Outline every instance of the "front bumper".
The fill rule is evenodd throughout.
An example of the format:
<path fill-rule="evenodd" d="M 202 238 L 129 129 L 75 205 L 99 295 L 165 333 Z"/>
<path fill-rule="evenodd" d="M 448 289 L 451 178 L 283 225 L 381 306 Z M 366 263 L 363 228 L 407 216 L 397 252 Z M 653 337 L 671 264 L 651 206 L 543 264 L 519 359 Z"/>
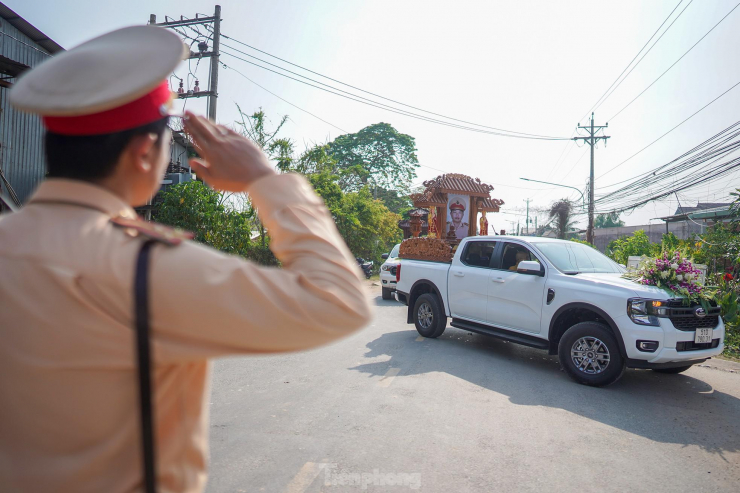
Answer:
<path fill-rule="evenodd" d="M 725 328 L 721 318 L 718 325 L 713 329 L 712 340 L 718 340 L 717 346 L 713 348 L 701 349 L 686 349 L 694 342 L 695 331 L 678 331 L 668 319 L 660 319 L 661 326 L 655 327 L 635 324 L 626 314 L 615 321 L 619 327 L 625 347 L 628 367 L 639 368 L 649 368 L 674 363 L 673 367 L 693 364 L 721 354 L 724 348 Z M 637 341 L 658 341 L 658 349 L 654 352 L 645 352 L 637 349 Z M 672 366 L 664 366 L 668 369 Z"/>
<path fill-rule="evenodd" d="M 381 271 L 380 279 L 382 288 L 391 289 L 396 290 L 396 277 L 389 274 L 385 272 Z"/>

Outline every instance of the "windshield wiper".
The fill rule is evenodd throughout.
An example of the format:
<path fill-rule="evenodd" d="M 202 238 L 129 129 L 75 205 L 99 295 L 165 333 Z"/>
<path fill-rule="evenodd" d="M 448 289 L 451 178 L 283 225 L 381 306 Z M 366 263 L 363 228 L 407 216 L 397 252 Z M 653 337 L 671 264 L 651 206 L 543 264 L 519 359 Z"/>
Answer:
<path fill-rule="evenodd" d="M 576 275 L 581 273 L 578 271 L 569 270 L 567 271 L 563 271 L 564 274 L 569 275 Z"/>

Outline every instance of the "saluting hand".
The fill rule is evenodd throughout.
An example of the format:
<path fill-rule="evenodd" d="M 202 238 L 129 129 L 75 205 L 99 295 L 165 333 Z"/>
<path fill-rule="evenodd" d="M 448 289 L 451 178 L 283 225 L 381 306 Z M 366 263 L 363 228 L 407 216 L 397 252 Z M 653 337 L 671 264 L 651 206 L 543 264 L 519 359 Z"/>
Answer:
<path fill-rule="evenodd" d="M 203 160 L 195 158 L 190 160 L 191 167 L 194 172 L 215 189 L 234 192 L 242 192 L 252 183 L 258 179 L 276 172 L 270 165 L 265 155 L 259 147 L 249 140 L 236 132 L 222 125 L 217 125 L 202 117 L 186 111 L 185 129 L 192 137 Z"/>

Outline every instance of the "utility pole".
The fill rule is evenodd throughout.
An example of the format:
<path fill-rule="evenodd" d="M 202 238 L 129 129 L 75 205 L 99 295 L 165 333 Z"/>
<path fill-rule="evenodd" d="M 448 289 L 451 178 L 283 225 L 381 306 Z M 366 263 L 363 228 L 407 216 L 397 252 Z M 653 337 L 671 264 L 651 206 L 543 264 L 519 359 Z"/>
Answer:
<path fill-rule="evenodd" d="M 215 122 L 216 118 L 217 98 L 218 74 L 220 39 L 221 5 L 216 5 L 215 9 L 213 25 L 213 44 L 211 62 L 210 89 L 211 94 L 209 97 L 209 109 L 208 116 L 211 121 Z"/>
<path fill-rule="evenodd" d="M 182 16 L 178 20 L 156 23 L 156 14 L 150 14 L 149 24 L 171 29 L 196 25 L 202 25 L 213 24 L 212 33 L 213 45 L 209 52 L 207 42 L 200 42 L 197 44 L 198 48 L 198 52 L 190 51 L 189 59 L 200 59 L 206 57 L 211 57 L 210 76 L 210 82 L 208 90 L 204 91 L 195 91 L 189 87 L 183 92 L 177 94 L 178 99 L 208 97 L 208 118 L 215 122 L 217 105 L 218 67 L 219 61 L 221 9 L 221 5 L 216 5 L 214 16 L 210 17 L 200 17 L 197 13 L 194 19 L 187 19 Z"/>
<path fill-rule="evenodd" d="M 605 144 L 609 136 L 601 135 L 594 135 L 603 129 L 608 127 L 608 123 L 603 126 L 594 126 L 594 115 L 592 111 L 590 126 L 582 126 L 578 124 L 577 128 L 586 130 L 588 136 L 573 137 L 573 140 L 582 140 L 591 147 L 589 191 L 588 222 L 587 237 L 586 241 L 593 244 L 594 228 L 594 150 L 596 143 L 600 140 L 604 140 Z"/>
<path fill-rule="evenodd" d="M 528 198 L 529 199 L 524 199 L 527 205 L 526 206 L 526 229 L 528 235 L 529 233 L 529 222 L 530 224 L 529 215 L 529 203 L 533 200 Z"/>

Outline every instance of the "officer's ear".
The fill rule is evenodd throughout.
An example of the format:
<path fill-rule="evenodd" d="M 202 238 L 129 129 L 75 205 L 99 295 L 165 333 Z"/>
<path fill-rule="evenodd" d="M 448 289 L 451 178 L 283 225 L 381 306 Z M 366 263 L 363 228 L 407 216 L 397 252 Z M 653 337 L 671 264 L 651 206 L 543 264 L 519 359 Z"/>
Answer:
<path fill-rule="evenodd" d="M 159 150 L 157 145 L 158 137 L 156 133 L 147 133 L 134 136 L 127 147 L 126 152 L 130 159 L 131 164 L 136 171 L 144 173 L 148 173 L 156 165 Z"/>

